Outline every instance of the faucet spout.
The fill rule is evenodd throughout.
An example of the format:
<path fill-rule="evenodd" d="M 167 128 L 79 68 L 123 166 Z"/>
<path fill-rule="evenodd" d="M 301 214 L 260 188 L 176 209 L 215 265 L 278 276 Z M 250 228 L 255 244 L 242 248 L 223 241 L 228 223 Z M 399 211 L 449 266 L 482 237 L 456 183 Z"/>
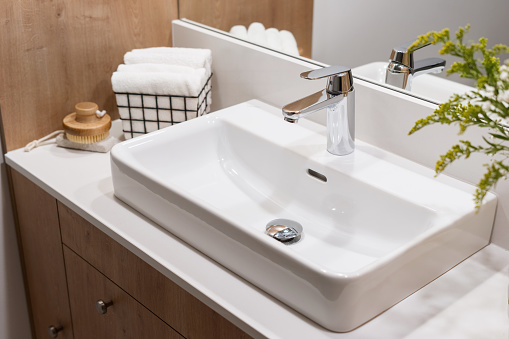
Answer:
<path fill-rule="evenodd" d="M 319 110 L 326 108 L 335 104 L 339 102 L 342 98 L 342 96 L 336 96 L 329 94 L 326 90 L 322 90 L 284 106 L 282 110 L 285 121 L 291 122 L 295 122 L 299 119 L 304 117 Z"/>
<path fill-rule="evenodd" d="M 414 67 L 414 77 L 418 76 L 422 74 L 433 73 L 440 73 L 444 70 L 446 62 L 444 59 L 438 58 L 428 58 L 416 61 L 415 60 Z"/>
<path fill-rule="evenodd" d="M 322 109 L 327 109 L 327 150 L 334 155 L 346 155 L 352 153 L 355 147 L 355 117 L 354 96 L 355 94 L 350 69 L 342 66 L 334 66 L 314 71 L 302 73 L 301 76 L 308 79 L 315 79 L 329 76 L 327 88 L 291 103 L 283 107 L 282 111 L 284 120 L 295 124 L 299 119 Z"/>

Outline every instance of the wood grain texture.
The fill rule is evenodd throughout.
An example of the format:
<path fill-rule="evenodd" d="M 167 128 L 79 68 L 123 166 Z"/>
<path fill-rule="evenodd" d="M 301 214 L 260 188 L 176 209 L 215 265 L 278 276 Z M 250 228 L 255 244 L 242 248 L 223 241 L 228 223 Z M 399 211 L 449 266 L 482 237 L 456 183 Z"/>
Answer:
<path fill-rule="evenodd" d="M 243 25 L 247 27 L 253 22 L 261 22 L 267 28 L 274 27 L 280 30 L 288 30 L 292 32 L 297 41 L 300 53 L 304 57 L 311 58 L 312 36 L 313 6 L 313 0 L 260 0 L 256 1 L 248 0 L 210 0 L 206 1 L 190 0 L 180 0 L 179 4 L 180 10 L 180 17 L 185 18 L 228 32 L 233 25 Z"/>
<path fill-rule="evenodd" d="M 82 259 L 68 248 L 64 246 L 64 252 L 73 320 L 74 334 L 74 339 L 86 339 L 90 338 L 101 339 L 136 339 L 140 338 L 181 339 L 181 335 L 170 327 L 99 272 Z M 98 300 L 114 303 L 106 309 L 106 314 L 100 314 L 94 306 Z"/>
<path fill-rule="evenodd" d="M 58 338 L 73 338 L 70 312 L 68 300 L 67 284 L 64 266 L 62 247 L 56 200 L 36 185 L 17 172 L 11 169 L 20 240 L 26 281 L 29 296 L 33 327 L 36 338 L 48 338 L 48 328 L 52 325 L 56 327 L 63 326 L 63 330 L 59 333 Z"/>
<path fill-rule="evenodd" d="M 84 101 L 96 102 L 101 109 L 106 109 L 113 118 L 118 118 L 115 99 L 111 87 L 111 74 L 122 61 L 124 53 L 134 48 L 171 45 L 171 20 L 178 18 L 177 0 L 94 0 L 86 1 L 56 0 L 48 1 L 20 0 L 16 1 L 1 1 L 0 6 L 0 30 L 0 43 L 0 102 L 6 147 L 6 152 L 23 146 L 27 143 L 62 128 L 62 120 L 64 116 L 74 111 L 74 104 Z"/>
<path fill-rule="evenodd" d="M 59 202 L 58 207 L 62 232 L 62 239 L 65 244 L 142 304 L 184 336 L 188 338 L 248 338 L 250 337 L 223 317 L 211 309 L 132 253 L 109 237 L 66 206 Z"/>

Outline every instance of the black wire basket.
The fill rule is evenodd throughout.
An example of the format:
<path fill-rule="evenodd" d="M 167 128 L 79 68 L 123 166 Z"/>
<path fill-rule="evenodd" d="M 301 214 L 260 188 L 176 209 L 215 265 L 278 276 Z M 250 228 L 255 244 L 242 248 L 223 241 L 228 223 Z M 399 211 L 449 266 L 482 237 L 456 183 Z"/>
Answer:
<path fill-rule="evenodd" d="M 122 121 L 122 126 L 125 138 L 128 139 L 154 131 L 204 115 L 210 111 L 211 95 L 211 74 L 198 95 L 199 96 L 160 95 L 137 93 L 121 93 L 115 92 L 116 99 L 120 117 Z"/>

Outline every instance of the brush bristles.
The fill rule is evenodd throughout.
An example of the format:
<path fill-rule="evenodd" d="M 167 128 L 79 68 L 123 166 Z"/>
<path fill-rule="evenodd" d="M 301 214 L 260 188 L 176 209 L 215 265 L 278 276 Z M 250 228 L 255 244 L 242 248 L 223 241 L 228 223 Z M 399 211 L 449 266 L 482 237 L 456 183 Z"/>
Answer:
<path fill-rule="evenodd" d="M 67 139 L 71 141 L 76 143 L 87 144 L 95 143 L 105 139 L 109 135 L 109 131 L 101 134 L 92 136 L 79 136 L 73 135 L 66 133 L 66 135 Z"/>

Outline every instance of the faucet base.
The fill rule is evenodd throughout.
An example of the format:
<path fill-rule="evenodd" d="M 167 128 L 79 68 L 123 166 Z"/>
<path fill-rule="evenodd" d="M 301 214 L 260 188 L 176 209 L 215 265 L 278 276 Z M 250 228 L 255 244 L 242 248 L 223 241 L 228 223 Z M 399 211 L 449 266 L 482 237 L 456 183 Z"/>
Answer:
<path fill-rule="evenodd" d="M 327 108 L 327 149 L 329 153 L 340 156 L 347 155 L 353 152 L 355 148 L 355 115 L 351 113 L 355 111 L 355 92 L 353 89 L 346 98 L 345 97 L 337 103 L 328 107 Z"/>

